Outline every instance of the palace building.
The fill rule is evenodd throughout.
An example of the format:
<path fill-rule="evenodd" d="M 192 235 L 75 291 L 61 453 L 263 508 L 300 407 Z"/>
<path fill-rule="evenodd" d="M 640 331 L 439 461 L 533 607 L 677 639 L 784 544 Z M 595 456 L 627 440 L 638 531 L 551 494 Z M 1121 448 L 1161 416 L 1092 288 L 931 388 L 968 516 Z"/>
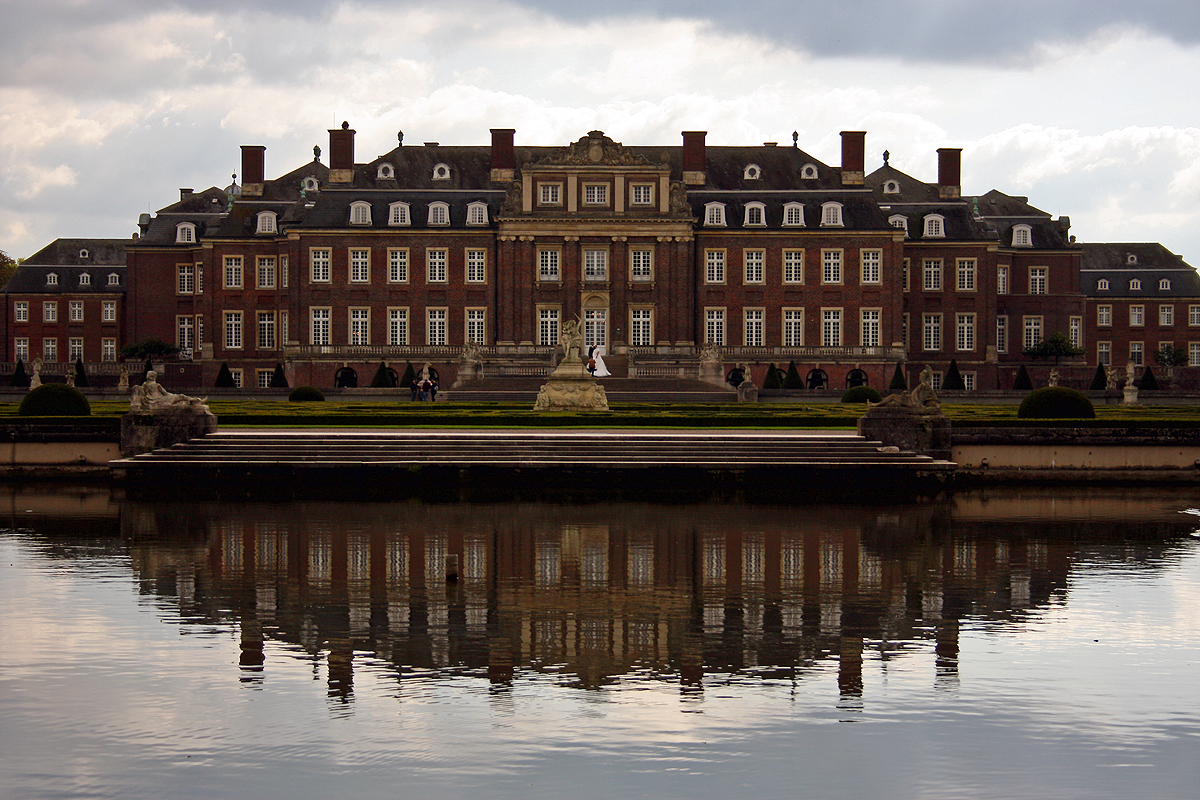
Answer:
<path fill-rule="evenodd" d="M 609 368 L 619 377 L 698 377 L 702 347 L 715 345 L 727 371 L 742 365 L 759 385 L 769 365 L 795 363 L 810 388 L 886 387 L 898 363 L 912 378 L 927 363 L 939 379 L 954 360 L 969 390 L 1010 389 L 1026 348 L 1060 332 L 1087 353 L 1058 365 L 1066 383 L 1086 389 L 1097 363 L 1148 365 L 1161 347 L 1181 348 L 1200 366 L 1200 279 L 1193 268 L 1158 244 L 1076 244 L 1067 217 L 1053 218 L 1023 198 L 996 191 L 962 194 L 960 149 L 939 149 L 937 181 L 925 182 L 888 165 L 865 171 L 865 132 L 842 131 L 841 164 L 829 165 L 792 145 L 710 146 L 703 131 L 685 131 L 678 146 L 626 146 L 595 130 L 562 147 L 519 146 L 514 129 L 494 129 L 486 146 L 404 145 L 366 162 L 356 159 L 355 131 L 345 124 L 329 132 L 328 166 L 320 158 L 268 180 L 264 146 L 242 146 L 240 185 L 181 191 L 179 200 L 142 219 L 129 240 L 59 240 L 25 261 L 5 288 L 2 323 L 10 366 L 40 356 L 50 380 L 81 359 L 97 376 L 115 375 L 121 347 L 155 337 L 182 348 L 166 375 L 173 386 L 211 386 L 223 363 L 242 387 L 265 387 L 281 363 L 291 385 L 365 385 L 380 364 L 432 363 L 447 388 L 457 376 L 467 343 L 483 378 L 550 373 L 562 323 L 580 319 L 588 346 L 605 346 Z M 1181 385 L 1191 376 L 1187 367 L 1175 371 Z"/>

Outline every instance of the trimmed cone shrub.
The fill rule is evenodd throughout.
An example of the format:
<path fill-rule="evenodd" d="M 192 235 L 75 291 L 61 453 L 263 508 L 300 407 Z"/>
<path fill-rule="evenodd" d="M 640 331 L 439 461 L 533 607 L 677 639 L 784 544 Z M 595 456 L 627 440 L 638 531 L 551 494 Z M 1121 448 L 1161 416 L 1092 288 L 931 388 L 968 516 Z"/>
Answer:
<path fill-rule="evenodd" d="M 804 389 L 804 383 L 798 372 L 795 362 L 791 360 L 783 384 L 783 388 L 788 389 Z"/>
<path fill-rule="evenodd" d="M 1140 381 L 1138 383 L 1139 390 L 1145 391 L 1158 390 L 1160 387 L 1151 367 L 1147 366 Z"/>
<path fill-rule="evenodd" d="M 879 402 L 883 399 L 878 390 L 867 386 L 858 386 L 847 389 L 841 398 L 841 403 L 852 403 Z"/>
<path fill-rule="evenodd" d="M 1098 364 L 1096 370 L 1089 388 L 1092 390 L 1097 390 L 1101 391 L 1107 389 L 1107 373 L 1103 364 Z"/>
<path fill-rule="evenodd" d="M 153 368 L 151 360 L 148 356 L 141 372 L 139 383 L 144 383 L 147 375 Z"/>
<path fill-rule="evenodd" d="M 26 388 L 30 386 L 31 382 L 31 378 L 26 371 L 23 360 L 19 359 L 17 363 L 10 381 L 10 385 L 16 387 L 22 387 Z"/>
<path fill-rule="evenodd" d="M 1013 390 L 1028 391 L 1033 389 L 1032 381 L 1024 365 L 1021 365 L 1013 384 Z"/>
<path fill-rule="evenodd" d="M 413 382 L 416 378 L 416 372 L 411 362 L 408 362 L 404 372 L 400 381 L 400 386 L 404 388 L 411 388 Z"/>
<path fill-rule="evenodd" d="M 909 390 L 901 363 L 897 362 L 894 373 L 888 388 L 889 392 L 901 392 Z"/>
<path fill-rule="evenodd" d="M 772 362 L 768 367 L 763 382 L 762 389 L 778 389 L 782 388 L 782 381 L 778 370 Z"/>
<path fill-rule="evenodd" d="M 85 368 L 81 358 L 77 360 L 74 368 L 75 370 L 75 383 L 76 387 L 86 387 L 88 384 L 87 376 Z"/>
<path fill-rule="evenodd" d="M 1044 418 L 1089 419 L 1095 418 L 1095 412 L 1092 402 L 1080 392 L 1069 388 L 1061 387 L 1046 387 L 1034 391 L 1025 397 L 1018 409 L 1018 418 Z"/>
<path fill-rule="evenodd" d="M 289 388 L 289 386 L 282 364 L 277 362 L 277 364 L 272 375 L 270 386 L 272 388 Z"/>
<path fill-rule="evenodd" d="M 217 375 L 214 383 L 214 387 L 219 388 L 237 388 L 232 373 L 229 368 L 227 362 L 223 362 Z"/>
<path fill-rule="evenodd" d="M 941 384 L 941 389 L 951 391 L 964 391 L 966 388 L 965 383 L 957 364 L 956 359 L 952 359 Z"/>
<path fill-rule="evenodd" d="M 326 400 L 323 394 L 317 387 L 307 386 L 298 386 L 290 392 L 289 399 L 290 402 L 318 402 Z"/>
<path fill-rule="evenodd" d="M 90 405 L 86 397 L 78 390 L 65 384 L 45 384 L 29 392 L 21 402 L 18 412 L 20 416 L 90 416 L 91 412 Z"/>
<path fill-rule="evenodd" d="M 392 388 L 392 379 L 385 362 L 381 362 L 370 384 L 370 388 Z"/>

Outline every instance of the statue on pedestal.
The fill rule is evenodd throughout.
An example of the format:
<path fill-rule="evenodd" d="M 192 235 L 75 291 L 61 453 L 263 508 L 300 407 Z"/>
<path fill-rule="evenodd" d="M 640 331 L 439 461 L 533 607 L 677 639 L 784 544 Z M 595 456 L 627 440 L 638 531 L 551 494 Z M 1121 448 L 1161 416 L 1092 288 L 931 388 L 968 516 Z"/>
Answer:
<path fill-rule="evenodd" d="M 169 392 L 157 382 L 157 373 L 152 370 L 147 373 L 145 382 L 133 390 L 130 402 L 130 411 L 134 413 L 153 413 L 157 411 L 172 409 L 192 409 L 199 411 L 208 412 L 206 399 L 193 397 Z"/>
<path fill-rule="evenodd" d="M 583 337 L 579 320 L 568 320 L 563 324 L 559 339 L 559 344 L 564 350 L 563 362 L 582 361 L 581 357 Z"/>

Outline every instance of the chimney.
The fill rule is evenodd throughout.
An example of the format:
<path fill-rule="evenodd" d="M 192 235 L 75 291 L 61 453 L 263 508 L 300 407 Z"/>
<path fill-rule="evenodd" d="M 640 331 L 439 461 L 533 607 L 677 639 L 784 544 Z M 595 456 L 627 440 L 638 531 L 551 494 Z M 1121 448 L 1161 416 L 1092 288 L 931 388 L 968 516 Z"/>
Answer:
<path fill-rule="evenodd" d="M 938 188 L 940 199 L 952 199 L 961 197 L 961 148 L 941 148 L 937 149 L 938 157 Z"/>
<path fill-rule="evenodd" d="M 241 150 L 241 174 L 243 179 L 242 192 L 243 196 L 262 196 L 264 187 L 264 162 L 265 146 L 257 145 L 242 145 Z"/>
<path fill-rule="evenodd" d="M 182 201 L 187 199 L 193 195 L 194 191 L 192 188 L 180 188 L 180 200 Z"/>
<path fill-rule="evenodd" d="M 515 129 L 491 129 L 491 166 L 490 181 L 495 182 L 507 183 L 514 180 L 515 174 L 515 154 L 514 147 Z"/>
<path fill-rule="evenodd" d="M 340 129 L 329 129 L 330 145 L 330 165 L 329 180 L 331 184 L 349 184 L 353 182 L 354 159 L 354 139 L 355 131 L 349 127 L 349 122 L 343 122 Z"/>
<path fill-rule="evenodd" d="M 706 182 L 706 156 L 705 143 L 706 131 L 683 131 L 683 153 L 682 164 L 683 180 L 685 184 L 703 186 Z"/>
<path fill-rule="evenodd" d="M 857 186 L 863 185 L 865 176 L 865 141 L 866 131 L 842 131 L 841 179 L 844 186 L 852 185 Z"/>

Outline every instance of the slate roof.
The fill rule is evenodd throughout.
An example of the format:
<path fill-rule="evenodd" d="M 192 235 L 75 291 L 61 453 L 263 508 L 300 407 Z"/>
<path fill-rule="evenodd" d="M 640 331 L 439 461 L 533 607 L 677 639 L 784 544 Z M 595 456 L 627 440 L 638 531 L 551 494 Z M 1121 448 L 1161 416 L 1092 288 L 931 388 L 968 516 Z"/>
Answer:
<path fill-rule="evenodd" d="M 33 265 L 112 266 L 125 266 L 125 247 L 134 241 L 130 239 L 97 239 L 59 238 L 22 262 L 25 264 Z M 83 256 L 82 251 L 86 251 L 87 255 Z"/>
<path fill-rule="evenodd" d="M 864 192 L 828 192 L 817 196 L 797 191 L 772 194 L 732 194 L 720 191 L 701 190 L 689 192 L 688 199 L 695 217 L 699 220 L 698 231 L 778 229 L 782 227 L 785 203 L 799 202 L 804 205 L 805 228 L 782 228 L 786 230 L 821 230 L 822 204 L 831 200 L 842 204 L 843 229 L 891 229 L 886 213 L 882 213 L 872 197 Z M 710 227 L 704 225 L 706 203 L 719 202 L 725 204 L 726 225 L 722 227 Z M 746 206 L 752 202 L 762 202 L 765 207 L 766 225 L 744 225 Z"/>
<path fill-rule="evenodd" d="M 1080 289 L 1087 297 L 1154 298 L 1185 297 L 1200 297 L 1200 276 L 1193 267 L 1159 243 L 1088 243 L 1082 245 L 1082 264 L 1080 274 Z M 1141 289 L 1130 289 L 1130 281 L 1135 278 L 1141 281 Z M 1098 289 L 1100 279 L 1108 279 L 1110 288 L 1105 290 Z M 1162 279 L 1169 280 L 1170 289 L 1159 289 Z M 1129 256 L 1136 258 L 1136 263 L 1129 263 Z"/>
<path fill-rule="evenodd" d="M 500 189 L 481 189 L 459 192 L 441 190 L 381 191 L 348 190 L 323 191 L 297 222 L 301 228 L 340 228 L 361 226 L 349 226 L 351 204 L 360 201 L 370 202 L 372 210 L 372 228 L 404 229 L 428 227 L 428 210 L 431 203 L 439 201 L 447 203 L 450 210 L 450 222 L 448 226 L 432 226 L 436 229 L 453 228 L 469 228 L 486 229 L 493 227 L 506 193 Z M 399 201 L 409 203 L 410 226 L 388 226 L 390 204 Z M 467 206 L 474 202 L 485 202 L 488 207 L 488 225 L 466 226 Z"/>
<path fill-rule="evenodd" d="M 126 267 L 122 265 L 108 265 L 88 267 L 69 265 L 38 265 L 22 263 L 2 291 L 12 294 L 118 294 L 124 293 L 126 282 Z M 114 273 L 119 276 L 119 285 L 110 287 L 107 276 Z M 79 283 L 81 274 L 87 274 L 91 281 L 84 286 Z M 57 284 L 49 284 L 48 279 L 51 274 L 57 275 Z"/>

